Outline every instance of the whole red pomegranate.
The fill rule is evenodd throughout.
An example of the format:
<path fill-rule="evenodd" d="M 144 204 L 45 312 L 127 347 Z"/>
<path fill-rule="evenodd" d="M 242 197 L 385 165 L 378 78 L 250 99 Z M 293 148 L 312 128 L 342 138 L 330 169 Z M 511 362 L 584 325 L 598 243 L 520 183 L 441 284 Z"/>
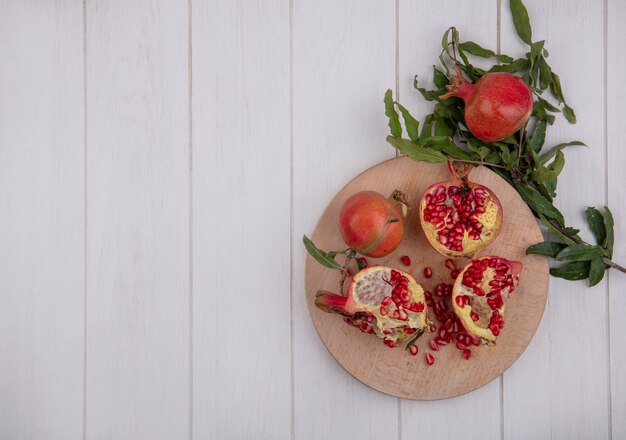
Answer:
<path fill-rule="evenodd" d="M 426 330 L 430 324 L 427 318 L 427 309 L 424 290 L 409 274 L 392 268 L 381 266 L 376 266 L 361 270 L 354 277 L 351 283 L 346 296 L 338 295 L 322 291 L 318 292 L 315 301 L 316 306 L 326 312 L 338 313 L 344 315 L 346 323 L 359 328 L 362 332 L 374 334 L 383 340 L 386 345 L 391 348 L 404 341 L 409 339 L 413 340 Z M 413 348 L 410 353 L 414 355 L 418 352 Z"/>
<path fill-rule="evenodd" d="M 455 282 L 452 292 L 452 302 L 454 311 L 469 334 L 480 339 L 482 344 L 495 344 L 496 338 L 504 327 L 504 320 L 503 315 L 507 298 L 512 293 L 519 283 L 519 276 L 522 269 L 522 263 L 495 256 L 486 256 L 469 262 L 463 269 Z"/>
<path fill-rule="evenodd" d="M 353 195 L 343 204 L 339 216 L 339 226 L 342 237 L 348 246 L 360 253 L 367 256 L 376 258 L 385 256 L 397 248 L 403 238 L 405 218 L 408 210 L 408 197 L 396 189 L 389 199 L 374 191 L 362 191 Z"/>
<path fill-rule="evenodd" d="M 533 108 L 532 92 L 526 83 L 519 77 L 510 73 L 502 72 L 487 73 L 474 84 L 466 81 L 459 67 L 455 66 L 458 75 L 453 77 L 453 84 L 446 87 L 450 92 L 441 96 L 442 99 L 457 97 L 463 99 L 465 103 L 464 113 L 466 126 L 475 137 L 486 142 L 495 142 L 506 138 L 519 130 L 529 118 Z"/>
<path fill-rule="evenodd" d="M 446 257 L 459 258 L 471 258 L 495 240 L 499 233 L 502 224 L 503 214 L 502 206 L 496 195 L 488 187 L 469 181 L 469 174 L 472 168 L 470 164 L 450 161 L 448 165 L 453 177 L 450 181 L 437 183 L 431 186 L 424 192 L 419 205 L 420 222 L 426 236 L 433 248 Z"/>

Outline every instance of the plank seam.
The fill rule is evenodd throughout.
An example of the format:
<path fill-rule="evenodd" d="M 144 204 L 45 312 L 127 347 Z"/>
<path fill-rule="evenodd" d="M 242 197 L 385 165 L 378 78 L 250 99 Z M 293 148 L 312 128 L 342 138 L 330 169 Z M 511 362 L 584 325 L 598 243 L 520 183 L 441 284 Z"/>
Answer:
<path fill-rule="evenodd" d="M 608 196 L 609 192 L 608 179 L 609 170 L 608 161 L 608 68 L 608 0 L 604 0 L 603 4 L 604 8 L 604 34 L 603 32 L 604 44 L 604 71 L 603 75 L 604 89 L 604 167 L 604 178 L 605 206 L 608 206 Z M 610 270 L 606 272 L 605 294 L 606 302 L 607 325 L 606 329 L 607 333 L 607 383 L 608 415 L 607 419 L 608 427 L 608 439 L 612 440 L 612 395 L 611 372 L 611 326 L 610 303 Z"/>
<path fill-rule="evenodd" d="M 290 359 L 290 383 L 291 391 L 290 395 L 291 403 L 291 421 L 290 425 L 291 433 L 291 439 L 295 440 L 295 356 L 294 352 L 295 346 L 294 323 L 294 217 L 294 200 L 293 196 L 294 192 L 294 151 L 293 106 L 293 0 L 288 0 L 289 16 L 289 114 L 290 158 L 290 225 L 290 350 L 291 354 Z"/>
<path fill-rule="evenodd" d="M 192 35 L 192 0 L 188 0 L 188 180 L 188 202 L 189 210 L 188 214 L 189 218 L 188 231 L 189 236 L 188 253 L 189 264 L 188 281 L 189 291 L 188 309 L 189 328 L 188 326 L 189 352 L 188 360 L 189 364 L 189 387 L 188 391 L 189 423 L 189 440 L 193 439 L 193 370 L 193 261 L 193 92 Z"/>
<path fill-rule="evenodd" d="M 83 385 L 82 396 L 83 400 L 82 417 L 82 439 L 86 440 L 87 404 L 87 255 L 88 257 L 87 247 L 88 243 L 87 238 L 87 205 L 88 201 L 87 192 L 87 183 L 88 179 L 87 172 L 87 0 L 83 0 L 82 4 L 83 32 L 83 212 L 83 291 Z"/>

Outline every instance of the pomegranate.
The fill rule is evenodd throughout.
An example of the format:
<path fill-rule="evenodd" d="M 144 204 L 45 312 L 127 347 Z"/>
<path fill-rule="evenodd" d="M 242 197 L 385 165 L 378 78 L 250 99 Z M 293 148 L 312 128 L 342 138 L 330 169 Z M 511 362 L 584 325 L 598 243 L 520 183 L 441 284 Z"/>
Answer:
<path fill-rule="evenodd" d="M 343 204 L 339 216 L 339 226 L 342 237 L 349 247 L 366 256 L 377 258 L 385 256 L 397 248 L 403 238 L 405 218 L 408 210 L 408 197 L 401 192 L 396 190 L 388 199 L 373 191 L 362 191 L 353 195 Z"/>
<path fill-rule="evenodd" d="M 425 302 L 424 291 L 420 285 L 407 273 L 383 266 L 374 266 L 362 270 L 355 275 L 348 289 L 347 295 L 343 296 L 321 291 L 317 295 L 315 302 L 316 306 L 325 312 L 334 312 L 344 315 L 347 323 L 357 327 L 363 332 L 375 334 L 384 340 L 384 344 L 392 348 L 399 343 L 409 338 L 413 340 L 427 329 L 430 324 L 427 319 L 427 308 Z"/>
<path fill-rule="evenodd" d="M 465 103 L 464 113 L 466 126 L 475 137 L 486 142 L 496 142 L 511 136 L 527 122 L 533 109 L 533 100 L 532 93 L 528 85 L 520 78 L 514 74 L 503 72 L 488 73 L 483 76 L 474 84 L 467 82 L 463 76 L 459 65 L 455 66 L 458 75 L 453 77 L 453 84 L 445 86 L 450 92 L 441 96 L 442 100 L 452 97 L 461 98 Z"/>
<path fill-rule="evenodd" d="M 455 258 L 471 258 L 481 250 L 493 242 L 499 233 L 503 220 L 502 206 L 495 194 L 487 187 L 469 181 L 468 177 L 471 170 L 471 165 L 459 162 L 449 162 L 449 168 L 453 176 L 453 180 L 434 184 L 427 189 L 421 199 L 419 207 L 420 223 L 428 240 L 435 250 L 445 256 Z M 454 264 L 449 264 L 446 260 L 446 265 L 449 269 L 454 270 Z"/>
<path fill-rule="evenodd" d="M 495 344 L 496 338 L 504 326 L 503 315 L 507 298 L 512 293 L 519 283 L 519 275 L 522 269 L 522 264 L 516 261 L 512 261 L 496 256 L 487 256 L 470 261 L 462 270 L 453 287 L 452 294 L 452 304 L 455 312 L 468 333 L 480 339 L 482 344 Z"/>

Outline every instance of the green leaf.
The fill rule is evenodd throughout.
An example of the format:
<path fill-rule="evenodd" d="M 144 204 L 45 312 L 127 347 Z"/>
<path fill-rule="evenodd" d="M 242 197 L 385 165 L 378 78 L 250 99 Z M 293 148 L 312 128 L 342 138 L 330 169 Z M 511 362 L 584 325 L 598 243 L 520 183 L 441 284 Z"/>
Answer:
<path fill-rule="evenodd" d="M 529 66 L 529 61 L 525 58 L 516 59 L 509 64 L 497 65 L 492 67 L 489 71 L 492 72 L 502 72 L 515 73 L 527 69 Z"/>
<path fill-rule="evenodd" d="M 613 254 L 614 242 L 614 221 L 613 216 L 608 206 L 604 206 L 604 220 L 606 235 L 606 240 L 603 246 L 606 250 L 609 258 L 612 258 Z"/>
<path fill-rule="evenodd" d="M 317 261 L 324 266 L 333 269 L 341 270 L 342 266 L 337 263 L 329 254 L 317 248 L 311 240 L 304 234 L 303 240 L 305 247 L 309 254 Z"/>
<path fill-rule="evenodd" d="M 515 182 L 514 186 L 522 198 L 529 206 L 529 207 L 539 215 L 543 215 L 548 218 L 557 220 L 561 225 L 563 222 L 563 215 L 553 206 L 549 200 L 535 190 L 528 187 L 519 182 Z"/>
<path fill-rule="evenodd" d="M 420 146 L 406 139 L 398 139 L 391 136 L 387 136 L 387 142 L 399 150 L 403 154 L 416 161 L 423 161 L 429 163 L 438 163 L 447 161 L 446 156 L 439 151 L 426 147 Z"/>
<path fill-rule="evenodd" d="M 587 278 L 589 275 L 590 267 L 590 263 L 587 261 L 578 261 L 569 263 L 561 267 L 555 268 L 550 269 L 550 274 L 556 277 L 561 278 L 568 280 L 581 280 Z"/>
<path fill-rule="evenodd" d="M 565 102 L 565 100 L 563 94 L 561 85 L 560 78 L 556 73 L 552 72 L 551 74 L 552 78 L 552 81 L 550 85 L 550 90 L 553 96 L 561 103 Z"/>
<path fill-rule="evenodd" d="M 409 112 L 405 107 L 398 103 L 398 107 L 403 117 L 405 124 L 406 130 L 410 139 L 415 142 L 418 139 L 419 123 Z"/>
<path fill-rule="evenodd" d="M 589 286 L 591 287 L 596 285 L 603 279 L 606 269 L 603 258 L 598 258 L 591 261 L 590 265 L 589 276 Z"/>
<path fill-rule="evenodd" d="M 588 207 L 585 212 L 586 218 L 592 233 L 598 245 L 604 246 L 606 238 L 606 232 L 604 222 L 604 218 L 600 211 L 593 207 Z"/>
<path fill-rule="evenodd" d="M 429 138 L 424 138 L 420 140 L 420 144 L 433 149 L 444 152 L 450 156 L 455 159 L 467 160 L 471 160 L 470 155 L 465 151 L 459 148 L 452 140 L 449 136 L 433 136 Z"/>
<path fill-rule="evenodd" d="M 585 146 L 587 145 L 580 141 L 570 141 L 572 142 L 562 143 L 557 145 L 553 147 L 545 153 L 540 156 L 542 164 L 546 164 L 551 158 L 555 156 L 557 152 L 569 146 Z"/>
<path fill-rule="evenodd" d="M 535 101 L 533 107 L 532 115 L 536 117 L 540 120 L 548 121 L 547 122 L 552 125 L 554 123 L 555 119 L 554 115 L 548 114 L 545 107 L 544 103 L 540 101 Z"/>
<path fill-rule="evenodd" d="M 389 123 L 388 123 L 392 136 L 399 138 L 402 136 L 402 127 L 401 127 L 398 114 L 395 109 L 394 106 L 391 89 L 388 89 L 385 94 L 384 98 L 385 108 L 385 114 L 389 119 Z"/>
<path fill-rule="evenodd" d="M 454 129 L 449 126 L 443 117 L 436 113 L 435 114 L 435 136 L 452 136 L 454 133 Z"/>
<path fill-rule="evenodd" d="M 564 167 L 565 163 L 565 157 L 563 153 L 559 150 L 556 154 L 555 160 L 548 166 L 548 168 L 554 175 L 553 179 L 554 178 L 556 178 L 560 173 Z"/>
<path fill-rule="evenodd" d="M 527 10 L 521 0 L 510 0 L 510 8 L 513 19 L 514 25 L 518 35 L 522 41 L 529 45 L 532 43 L 532 31 L 530 22 Z"/>
<path fill-rule="evenodd" d="M 604 256 L 604 250 L 599 245 L 589 245 L 585 243 L 578 243 L 567 247 L 557 254 L 556 259 L 560 261 L 589 261 Z"/>
<path fill-rule="evenodd" d="M 540 74 L 540 91 L 544 91 L 548 88 L 552 81 L 552 72 L 550 67 L 545 60 L 544 56 L 540 56 L 538 61 L 538 65 Z"/>
<path fill-rule="evenodd" d="M 566 104 L 565 103 L 562 111 L 564 116 L 565 116 L 566 120 L 572 124 L 576 124 L 576 116 L 573 109 Z"/>
<path fill-rule="evenodd" d="M 548 229 L 549 233 L 558 238 L 565 243 L 572 245 L 577 243 L 573 238 L 568 236 L 564 234 L 553 226 L 548 219 L 544 216 L 540 216 L 541 223 Z"/>
<path fill-rule="evenodd" d="M 547 122 L 539 120 L 537 123 L 534 131 L 529 143 L 533 151 L 538 153 L 541 149 L 545 142 Z"/>
<path fill-rule="evenodd" d="M 542 103 L 544 108 L 548 111 L 555 113 L 558 113 L 562 111 L 557 107 L 552 104 L 548 101 L 544 99 L 539 96 L 537 96 L 537 100 Z"/>
<path fill-rule="evenodd" d="M 541 255 L 549 257 L 555 258 L 558 253 L 566 247 L 566 245 L 562 243 L 552 242 L 542 242 L 530 246 L 526 251 L 526 255 L 533 254 Z"/>
<path fill-rule="evenodd" d="M 432 127 L 434 118 L 434 114 L 430 114 L 425 117 L 425 118 L 422 125 L 422 129 L 420 135 L 420 139 L 424 139 L 424 138 L 432 136 Z"/>
<path fill-rule="evenodd" d="M 446 85 L 450 84 L 450 81 L 446 75 L 434 66 L 433 67 L 433 79 L 434 83 L 439 89 L 443 89 Z"/>
<path fill-rule="evenodd" d="M 417 330 L 415 334 L 409 341 L 406 346 L 406 350 L 408 350 L 411 346 L 415 344 L 425 331 L 422 329 L 419 330 Z"/>
<path fill-rule="evenodd" d="M 485 159 L 489 154 L 491 151 L 488 147 L 476 145 L 474 142 L 469 142 L 468 140 L 467 144 L 469 149 L 474 152 L 478 154 L 481 160 L 485 160 Z"/>
<path fill-rule="evenodd" d="M 471 41 L 467 41 L 459 44 L 459 48 L 473 55 L 484 58 L 490 58 L 496 56 L 496 53 L 491 50 L 486 49 L 475 43 Z M 509 58 L 511 57 L 506 57 Z"/>
<path fill-rule="evenodd" d="M 366 268 L 367 266 L 365 262 L 360 258 L 357 258 L 355 259 L 358 267 L 359 272 L 360 271 Z"/>

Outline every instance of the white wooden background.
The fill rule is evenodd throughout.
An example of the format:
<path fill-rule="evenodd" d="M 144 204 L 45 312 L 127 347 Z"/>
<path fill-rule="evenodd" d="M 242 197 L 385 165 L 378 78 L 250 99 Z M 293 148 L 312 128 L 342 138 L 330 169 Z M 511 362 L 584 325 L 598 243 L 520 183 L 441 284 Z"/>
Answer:
<path fill-rule="evenodd" d="M 553 280 L 544 320 L 525 354 L 501 378 L 466 396 L 437 402 L 406 401 L 375 392 L 352 378 L 328 354 L 311 325 L 303 293 L 303 233 L 310 233 L 328 200 L 355 174 L 395 153 L 384 141 L 387 131 L 381 97 L 389 86 L 420 116 L 428 109 L 411 88 L 414 73 L 429 81 L 443 30 L 455 24 L 463 37 L 517 56 L 524 50 L 513 31 L 507 0 L 238 0 L 0 0 L 0 439 L 320 439 L 350 438 L 626 439 L 626 275 L 615 273 L 592 290 L 584 284 Z M 577 126 L 558 121 L 549 142 L 581 138 L 592 148 L 569 150 L 557 201 L 571 223 L 582 224 L 584 206 L 610 204 L 617 220 L 615 260 L 626 263 L 625 144 L 623 105 L 626 100 L 626 3 L 621 0 L 526 0 L 536 39 L 546 38 L 553 67 L 561 76 L 567 97 L 579 116 Z"/>

